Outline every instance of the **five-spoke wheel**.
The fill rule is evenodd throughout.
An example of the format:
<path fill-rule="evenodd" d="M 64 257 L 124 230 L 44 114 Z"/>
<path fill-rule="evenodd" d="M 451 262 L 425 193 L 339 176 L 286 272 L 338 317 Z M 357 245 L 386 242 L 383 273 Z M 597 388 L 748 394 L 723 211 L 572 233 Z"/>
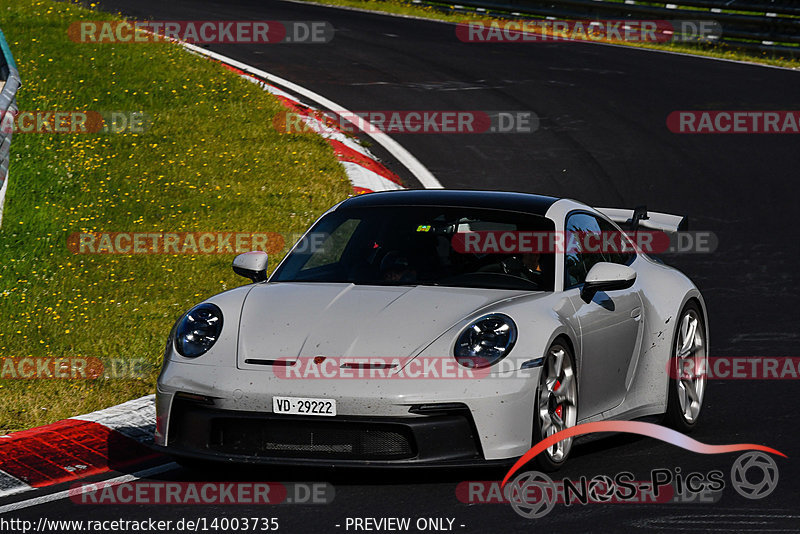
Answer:
<path fill-rule="evenodd" d="M 670 363 L 671 367 L 669 382 L 668 403 L 665 422 L 677 430 L 686 431 L 690 430 L 696 425 L 705 397 L 707 382 L 707 373 L 706 332 L 701 311 L 695 303 L 689 303 L 680 315 L 672 350 Z"/>
<path fill-rule="evenodd" d="M 557 341 L 550 347 L 543 363 L 534 416 L 534 430 L 532 440 L 532 446 L 544 439 L 560 431 L 575 425 L 577 418 L 577 380 L 572 352 L 565 343 Z M 537 456 L 536 460 L 540 468 L 549 471 L 557 470 L 568 457 L 572 444 L 572 437 L 556 443 Z"/>

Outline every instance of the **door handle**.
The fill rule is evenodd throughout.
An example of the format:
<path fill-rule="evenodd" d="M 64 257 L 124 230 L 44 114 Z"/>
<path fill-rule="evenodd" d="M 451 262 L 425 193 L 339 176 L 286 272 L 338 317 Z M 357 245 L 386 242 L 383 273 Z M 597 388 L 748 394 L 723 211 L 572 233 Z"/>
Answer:
<path fill-rule="evenodd" d="M 640 319 L 641 315 L 641 307 L 636 307 L 631 311 L 630 316 L 636 320 Z"/>

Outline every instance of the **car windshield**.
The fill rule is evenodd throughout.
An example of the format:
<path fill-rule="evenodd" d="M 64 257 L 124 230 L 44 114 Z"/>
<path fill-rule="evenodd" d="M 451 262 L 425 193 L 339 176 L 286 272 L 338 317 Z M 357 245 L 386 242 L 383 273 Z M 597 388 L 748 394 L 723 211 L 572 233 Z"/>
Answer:
<path fill-rule="evenodd" d="M 332 282 L 377 285 L 427 285 L 539 291 L 552 291 L 555 277 L 553 253 L 523 253 L 509 245 L 514 237 L 529 232 L 552 232 L 554 228 L 551 220 L 541 216 L 498 210 L 455 207 L 420 206 L 380 206 L 336 210 L 324 216 L 296 246 L 271 278 L 269 282 Z M 507 234 L 506 247 L 499 247 L 491 235 Z M 479 246 L 471 246 L 478 240 L 476 235 L 484 239 Z"/>

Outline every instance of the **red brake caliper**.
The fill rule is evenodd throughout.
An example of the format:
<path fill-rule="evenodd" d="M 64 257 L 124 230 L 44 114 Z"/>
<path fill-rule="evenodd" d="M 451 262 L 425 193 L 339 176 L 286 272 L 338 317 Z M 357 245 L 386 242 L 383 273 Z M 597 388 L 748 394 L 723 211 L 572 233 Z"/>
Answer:
<path fill-rule="evenodd" d="M 562 405 L 558 405 L 555 411 L 555 414 L 560 418 L 562 418 L 563 409 Z M 559 388 L 561 384 L 559 380 L 557 380 L 555 384 L 554 391 L 559 389 L 557 388 Z"/>

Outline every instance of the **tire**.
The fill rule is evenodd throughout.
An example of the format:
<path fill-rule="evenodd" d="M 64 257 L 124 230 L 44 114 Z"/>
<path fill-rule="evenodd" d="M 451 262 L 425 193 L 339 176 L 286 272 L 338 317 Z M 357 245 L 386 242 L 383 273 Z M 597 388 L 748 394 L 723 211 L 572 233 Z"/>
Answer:
<path fill-rule="evenodd" d="M 577 420 L 578 398 L 577 380 L 574 355 L 565 342 L 556 340 L 548 350 L 544 360 L 534 408 L 532 446 L 556 432 L 575 425 Z M 573 438 L 568 438 L 549 448 L 536 456 L 535 462 L 541 471 L 550 472 L 558 470 L 566 461 L 571 450 Z"/>
<path fill-rule="evenodd" d="M 664 424 L 680 432 L 691 432 L 696 426 L 707 391 L 707 370 L 706 332 L 702 310 L 696 302 L 689 302 L 680 314 L 671 348 L 669 366 L 667 409 L 664 418 Z"/>

